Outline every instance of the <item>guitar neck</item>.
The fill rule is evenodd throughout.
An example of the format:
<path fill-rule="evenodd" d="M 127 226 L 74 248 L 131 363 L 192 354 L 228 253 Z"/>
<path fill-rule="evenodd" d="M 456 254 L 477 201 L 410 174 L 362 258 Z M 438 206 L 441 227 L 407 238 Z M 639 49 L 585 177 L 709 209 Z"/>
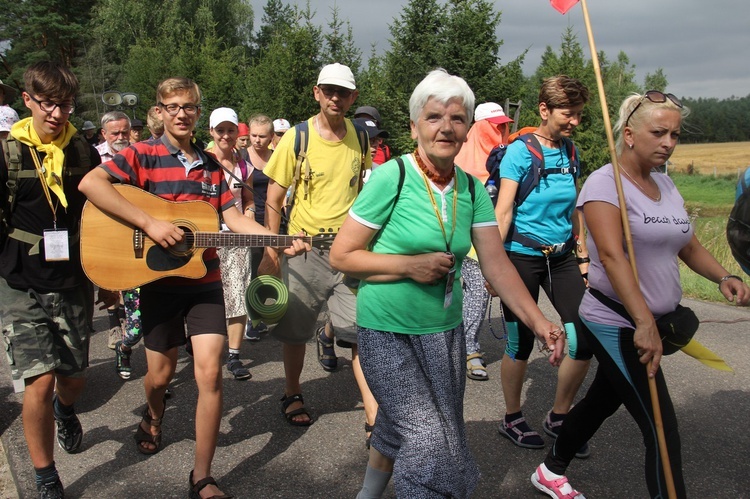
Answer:
<path fill-rule="evenodd" d="M 292 245 L 294 240 L 302 240 L 312 244 L 312 237 L 304 237 L 288 235 L 270 235 L 248 234 L 225 232 L 199 232 L 194 233 L 194 239 L 193 246 L 201 248 L 222 247 L 288 247 Z"/>

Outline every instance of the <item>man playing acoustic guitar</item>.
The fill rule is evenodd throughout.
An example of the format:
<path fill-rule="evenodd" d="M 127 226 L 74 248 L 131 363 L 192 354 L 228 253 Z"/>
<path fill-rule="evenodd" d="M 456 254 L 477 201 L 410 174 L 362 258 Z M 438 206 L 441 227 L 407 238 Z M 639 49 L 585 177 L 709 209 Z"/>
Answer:
<path fill-rule="evenodd" d="M 135 436 L 139 452 L 150 455 L 159 452 L 161 445 L 161 425 L 165 410 L 164 393 L 175 372 L 179 346 L 186 344 L 185 322 L 194 357 L 194 371 L 199 393 L 196 411 L 196 428 L 194 468 L 190 475 L 190 498 L 224 497 L 210 474 L 222 412 L 222 361 L 226 332 L 223 297 L 218 257 L 213 247 L 202 253 L 208 272 L 201 278 L 167 277 L 141 287 L 141 316 L 148 369 L 144 382 L 148 406 Z M 157 89 L 157 113 L 163 121 L 165 130 L 161 138 L 133 144 L 83 178 L 79 188 L 95 206 L 142 230 L 155 243 L 166 249 L 183 241 L 186 232 L 172 222 L 160 219 L 127 200 L 111 184 L 117 182 L 132 184 L 165 199 L 178 202 L 196 200 L 208 201 L 220 214 L 232 232 L 267 234 L 271 232 L 237 210 L 220 165 L 191 144 L 191 134 L 200 115 L 200 90 L 192 80 L 185 78 L 170 78 L 160 83 Z M 311 248 L 301 240 L 295 240 L 284 252 L 292 257 Z"/>

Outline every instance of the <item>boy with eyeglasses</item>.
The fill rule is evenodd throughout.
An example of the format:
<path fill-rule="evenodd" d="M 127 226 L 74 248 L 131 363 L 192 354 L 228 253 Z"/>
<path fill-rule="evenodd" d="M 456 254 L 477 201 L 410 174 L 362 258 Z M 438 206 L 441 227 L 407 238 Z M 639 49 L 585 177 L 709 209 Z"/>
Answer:
<path fill-rule="evenodd" d="M 179 346 L 191 346 L 198 393 L 195 422 L 196 426 L 194 467 L 190 474 L 190 497 L 209 496 L 224 497 L 210 474 L 222 413 L 222 356 L 227 333 L 219 262 L 215 247 L 202 253 L 208 273 L 200 279 L 167 277 L 140 287 L 140 312 L 148 369 L 144 382 L 147 404 L 135 435 L 138 452 L 155 455 L 161 448 L 162 421 L 165 413 L 165 391 L 175 372 Z M 166 200 L 178 202 L 199 200 L 209 202 L 220 214 L 232 232 L 274 234 L 237 210 L 220 164 L 192 144 L 192 133 L 201 113 L 199 88 L 192 80 L 185 78 L 169 78 L 157 86 L 157 112 L 165 127 L 161 138 L 133 144 L 86 176 L 78 187 L 97 207 L 143 230 L 151 240 L 165 248 L 183 241 L 185 234 L 181 228 L 129 202 L 111 185 L 115 182 L 123 182 L 142 188 Z M 293 246 L 284 250 L 287 255 L 299 254 L 310 248 L 297 239 Z"/>
<path fill-rule="evenodd" d="M 81 267 L 78 240 L 78 228 L 85 197 L 76 189 L 84 174 L 101 161 L 96 150 L 78 135 L 68 120 L 74 110 L 78 81 L 69 69 L 56 62 L 39 62 L 28 68 L 24 75 L 23 102 L 32 115 L 12 125 L 10 141 L 3 141 L 0 156 L 0 199 L 7 210 L 9 197 L 15 198 L 12 209 L 3 213 L 3 235 L 0 246 L 0 312 L 15 391 L 24 392 L 22 417 L 25 436 L 40 498 L 63 498 L 64 490 L 55 466 L 53 426 L 57 423 L 57 442 L 68 453 L 78 452 L 82 443 L 83 431 L 73 405 L 84 389 L 89 346 L 88 312 L 93 305 L 89 285 Z M 117 298 L 117 294 L 100 290 L 99 301 L 111 306 Z"/>

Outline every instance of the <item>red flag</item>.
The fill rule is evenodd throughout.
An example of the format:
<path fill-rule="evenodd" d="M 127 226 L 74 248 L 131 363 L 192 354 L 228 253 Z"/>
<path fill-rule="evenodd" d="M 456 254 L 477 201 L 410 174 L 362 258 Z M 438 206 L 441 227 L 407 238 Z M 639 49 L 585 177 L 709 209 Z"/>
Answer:
<path fill-rule="evenodd" d="M 577 4 L 579 0 L 550 0 L 551 5 L 562 14 L 565 14 L 569 10 L 576 4 Z"/>

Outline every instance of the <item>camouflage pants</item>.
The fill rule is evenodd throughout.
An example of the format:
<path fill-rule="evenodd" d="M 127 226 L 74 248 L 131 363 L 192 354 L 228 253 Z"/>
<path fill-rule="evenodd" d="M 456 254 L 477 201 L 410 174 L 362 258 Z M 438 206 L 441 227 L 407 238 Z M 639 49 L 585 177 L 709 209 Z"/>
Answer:
<path fill-rule="evenodd" d="M 15 392 L 22 392 L 26 386 L 24 380 L 52 371 L 59 375 L 70 377 L 82 377 L 88 364 L 89 336 L 86 311 L 90 301 L 84 286 L 56 293 L 39 293 L 32 289 L 19 290 L 9 287 L 6 281 L 0 278 L 0 317 L 2 317 L 4 346 L 11 369 Z"/>

